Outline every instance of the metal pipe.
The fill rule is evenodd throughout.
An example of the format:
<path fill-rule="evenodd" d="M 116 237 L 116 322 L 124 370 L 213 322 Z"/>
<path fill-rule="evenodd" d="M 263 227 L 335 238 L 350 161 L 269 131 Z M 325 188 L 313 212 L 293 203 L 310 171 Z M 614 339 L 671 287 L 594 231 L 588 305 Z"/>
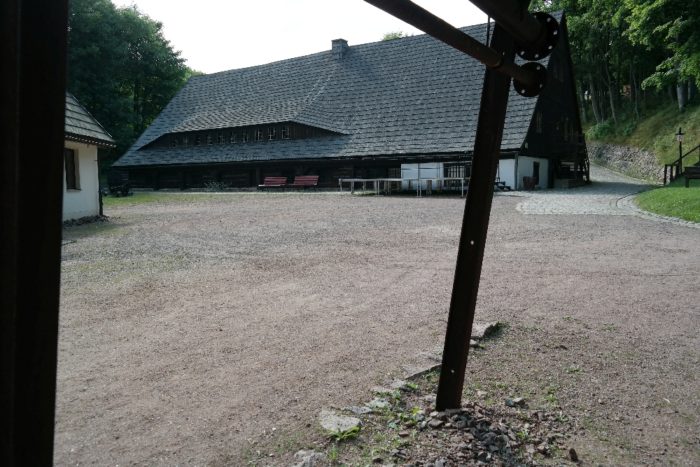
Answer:
<path fill-rule="evenodd" d="M 538 48 L 546 38 L 547 34 L 547 30 L 545 26 L 532 15 L 528 12 L 527 5 L 518 0 L 469 0 L 472 3 L 493 19 L 511 35 L 519 46 L 524 46 L 532 48 Z"/>
<path fill-rule="evenodd" d="M 506 75 L 528 86 L 534 86 L 540 82 L 537 73 L 517 65 L 511 60 L 504 60 L 503 55 L 485 45 L 409 0 L 364 0 L 367 2 L 398 18 L 458 50 L 471 56 L 488 67 Z"/>

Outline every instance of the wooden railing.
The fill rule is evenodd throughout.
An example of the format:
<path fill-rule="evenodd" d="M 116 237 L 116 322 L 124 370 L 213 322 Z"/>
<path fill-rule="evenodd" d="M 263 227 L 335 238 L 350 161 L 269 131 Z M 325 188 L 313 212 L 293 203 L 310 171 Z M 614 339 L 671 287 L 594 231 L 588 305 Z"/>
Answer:
<path fill-rule="evenodd" d="M 700 145 L 698 145 L 688 151 L 683 155 L 673 162 L 669 164 L 664 164 L 664 175 L 663 184 L 665 185 L 673 181 L 677 178 L 683 174 L 683 162 L 684 158 L 688 156 L 697 151 L 698 153 L 698 163 L 700 163 Z"/>

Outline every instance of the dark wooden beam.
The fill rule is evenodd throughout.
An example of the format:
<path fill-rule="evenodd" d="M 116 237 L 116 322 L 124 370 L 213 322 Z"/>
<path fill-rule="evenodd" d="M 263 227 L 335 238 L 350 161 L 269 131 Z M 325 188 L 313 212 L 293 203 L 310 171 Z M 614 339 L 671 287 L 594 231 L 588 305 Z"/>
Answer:
<path fill-rule="evenodd" d="M 460 407 L 470 340 L 479 286 L 483 257 L 489 222 L 495 180 L 506 113 L 511 79 L 506 75 L 487 69 L 484 82 L 472 163 L 472 171 L 466 200 L 449 313 L 436 404 L 438 410 Z M 490 47 L 502 54 L 506 60 L 512 60 L 515 54 L 514 41 L 504 29 L 496 25 Z"/>
<path fill-rule="evenodd" d="M 62 191 L 63 187 L 63 165 L 67 16 L 67 0 L 5 0 L 0 3 L 0 61 L 3 65 L 0 84 L 0 240 L 0 466 L 47 466 L 53 464 L 53 451 L 60 269 Z"/>

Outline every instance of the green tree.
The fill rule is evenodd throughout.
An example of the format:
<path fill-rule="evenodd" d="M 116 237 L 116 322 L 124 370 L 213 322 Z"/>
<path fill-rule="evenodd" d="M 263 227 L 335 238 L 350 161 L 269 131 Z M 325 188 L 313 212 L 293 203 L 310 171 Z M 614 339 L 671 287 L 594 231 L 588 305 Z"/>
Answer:
<path fill-rule="evenodd" d="M 162 35 L 162 24 L 151 19 L 134 8 L 117 8 L 108 0 L 72 0 L 70 5 L 68 65 L 68 89 L 82 102 L 117 140 L 116 154 L 122 154 L 152 121 L 191 75 L 183 60 Z"/>
<path fill-rule="evenodd" d="M 407 34 L 401 31 L 397 31 L 393 32 L 389 32 L 384 34 L 381 40 L 384 41 L 388 41 L 405 37 L 407 37 Z"/>
<path fill-rule="evenodd" d="M 696 0 L 687 1 L 673 0 L 625 0 L 625 4 L 629 11 L 629 26 L 626 32 L 632 43 L 643 46 L 649 51 L 660 47 L 663 51 L 663 58 L 656 66 L 654 71 L 643 81 L 642 86 L 659 89 L 676 86 L 679 105 L 682 111 L 688 97 L 688 85 L 691 89 L 690 94 L 693 93 L 694 83 L 700 79 L 700 1 Z"/>

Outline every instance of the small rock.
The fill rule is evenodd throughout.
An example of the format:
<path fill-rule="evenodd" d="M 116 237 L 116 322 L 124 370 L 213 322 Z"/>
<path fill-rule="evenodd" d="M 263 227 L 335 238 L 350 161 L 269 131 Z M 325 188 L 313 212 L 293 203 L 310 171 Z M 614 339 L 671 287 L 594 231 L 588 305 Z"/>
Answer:
<path fill-rule="evenodd" d="M 326 410 L 322 410 L 319 416 L 319 420 L 322 427 L 326 430 L 333 433 L 344 432 L 359 427 L 361 423 L 360 419 L 353 417 L 339 415 L 332 411 Z"/>
<path fill-rule="evenodd" d="M 410 432 L 406 431 L 401 431 L 397 434 L 401 437 L 408 437 L 410 434 Z"/>
<path fill-rule="evenodd" d="M 440 459 L 435 461 L 434 467 L 446 467 L 447 465 L 447 460 L 445 459 Z"/>
<path fill-rule="evenodd" d="M 430 404 L 434 404 L 436 401 L 436 394 L 429 394 L 422 396 L 421 399 L 422 400 Z"/>
<path fill-rule="evenodd" d="M 538 452 L 543 455 L 548 456 L 549 454 L 549 447 L 545 444 L 541 444 L 537 446 L 537 452 Z"/>
<path fill-rule="evenodd" d="M 371 409 L 376 409 L 381 410 L 386 409 L 390 407 L 390 403 L 386 400 L 381 398 L 375 398 L 366 405 Z"/>
<path fill-rule="evenodd" d="M 505 400 L 505 404 L 509 407 L 523 407 L 527 404 L 525 404 L 525 399 L 521 397 L 515 397 L 517 398 L 507 399 Z"/>
<path fill-rule="evenodd" d="M 472 328 L 472 334 L 471 332 L 472 339 L 482 339 L 496 333 L 500 328 L 502 326 L 500 322 L 491 322 L 489 323 L 475 323 Z"/>
<path fill-rule="evenodd" d="M 321 453 L 311 450 L 301 450 L 294 454 L 294 458 L 301 461 L 293 466 L 295 467 L 319 467 L 324 464 L 325 459 L 325 455 Z"/>
<path fill-rule="evenodd" d="M 344 410 L 351 412 L 356 415 L 364 415 L 372 412 L 372 409 L 366 406 L 362 406 L 360 407 L 356 406 L 352 406 L 350 407 L 346 407 Z"/>
<path fill-rule="evenodd" d="M 476 396 L 483 399 L 487 394 L 486 392 L 481 390 L 477 390 L 476 392 Z"/>
<path fill-rule="evenodd" d="M 431 419 L 428 423 L 428 426 L 431 428 L 436 429 L 440 428 L 444 423 L 443 421 L 437 418 L 433 418 L 435 419 Z"/>
<path fill-rule="evenodd" d="M 576 450 L 574 448 L 570 448 L 569 451 L 569 456 L 571 461 L 574 462 L 578 462 L 579 460 Z"/>
<path fill-rule="evenodd" d="M 399 390 L 404 391 L 408 390 L 407 384 L 409 384 L 404 380 L 395 380 L 391 383 L 390 388 L 393 390 Z"/>
<path fill-rule="evenodd" d="M 423 376 L 427 374 L 440 369 L 442 364 L 438 363 L 431 363 L 426 365 L 406 365 L 401 367 L 405 373 L 405 379 L 409 380 L 413 380 L 418 379 Z"/>
<path fill-rule="evenodd" d="M 490 432 L 485 432 L 480 439 L 481 443 L 487 446 L 492 444 L 497 436 L 494 433 Z"/>

